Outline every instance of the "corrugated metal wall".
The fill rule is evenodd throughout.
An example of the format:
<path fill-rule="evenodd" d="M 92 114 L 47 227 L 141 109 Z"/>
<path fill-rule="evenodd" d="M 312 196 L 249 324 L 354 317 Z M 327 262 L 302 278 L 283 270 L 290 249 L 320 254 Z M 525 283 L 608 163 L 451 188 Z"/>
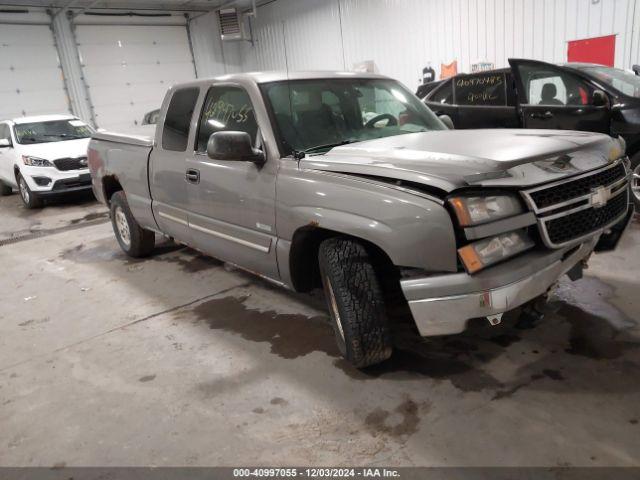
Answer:
<path fill-rule="evenodd" d="M 487 59 L 498 67 L 506 65 L 509 57 L 533 58 L 554 62 L 566 61 L 567 41 L 610 34 L 617 34 L 615 66 L 625 68 L 640 62 L 640 0 L 277 0 L 258 9 L 258 18 L 251 21 L 256 45 L 243 44 L 240 62 L 242 70 L 301 69 L 351 69 L 356 62 L 373 60 L 380 72 L 397 78 L 413 88 L 418 84 L 422 69 L 429 60 L 439 74 L 439 64 L 458 60 L 459 71 L 469 71 L 472 62 Z"/>

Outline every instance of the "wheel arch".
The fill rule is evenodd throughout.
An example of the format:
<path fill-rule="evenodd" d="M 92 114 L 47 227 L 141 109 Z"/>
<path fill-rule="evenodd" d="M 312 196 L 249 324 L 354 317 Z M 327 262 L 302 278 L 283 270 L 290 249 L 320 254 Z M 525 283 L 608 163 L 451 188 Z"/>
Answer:
<path fill-rule="evenodd" d="M 105 202 L 110 205 L 111 198 L 116 192 L 124 190 L 117 176 L 115 175 L 108 175 L 102 178 L 102 188 L 104 196 Z"/>
<path fill-rule="evenodd" d="M 291 283 L 295 291 L 306 292 L 321 286 L 321 282 L 318 261 L 318 254 L 320 245 L 324 240 L 337 237 L 348 238 L 358 242 L 364 246 L 371 258 L 374 267 L 377 271 L 392 275 L 398 271 L 388 254 L 379 246 L 371 241 L 361 237 L 327 228 L 311 225 L 298 228 L 294 233 L 289 252 L 288 260 Z"/>

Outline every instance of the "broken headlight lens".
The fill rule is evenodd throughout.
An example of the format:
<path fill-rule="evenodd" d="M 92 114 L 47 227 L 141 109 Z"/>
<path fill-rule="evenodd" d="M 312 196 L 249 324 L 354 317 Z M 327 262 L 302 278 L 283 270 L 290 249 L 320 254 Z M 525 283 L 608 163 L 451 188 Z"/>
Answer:
<path fill-rule="evenodd" d="M 534 242 L 529 238 L 525 231 L 518 230 L 488 238 L 475 242 L 458 249 L 458 254 L 468 273 L 472 274 L 480 270 L 524 251 L 534 246 Z"/>
<path fill-rule="evenodd" d="M 53 167 L 53 164 L 48 160 L 37 157 L 31 156 L 23 155 L 22 158 L 24 164 L 29 166 L 40 167 Z"/>
<path fill-rule="evenodd" d="M 464 227 L 486 223 L 503 218 L 520 214 L 524 211 L 520 202 L 517 197 L 510 195 L 495 195 L 491 196 L 462 196 L 449 198 L 449 202 L 455 211 L 460 226 Z"/>

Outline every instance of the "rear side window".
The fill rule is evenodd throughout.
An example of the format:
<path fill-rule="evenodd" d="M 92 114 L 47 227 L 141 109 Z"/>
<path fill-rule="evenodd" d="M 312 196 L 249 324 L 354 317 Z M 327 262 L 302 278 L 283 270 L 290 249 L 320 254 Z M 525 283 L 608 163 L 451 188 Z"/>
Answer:
<path fill-rule="evenodd" d="M 473 75 L 462 75 L 455 77 L 454 81 L 455 95 L 457 105 L 480 106 L 504 106 L 507 104 L 506 97 L 506 82 L 504 73 L 487 72 Z"/>
<path fill-rule="evenodd" d="M 6 124 L 0 124 L 0 139 L 4 139 L 11 140 L 11 134 L 10 136 L 9 126 Z"/>
<path fill-rule="evenodd" d="M 201 114 L 196 148 L 198 152 L 206 151 L 208 140 L 213 133 L 221 131 L 239 131 L 248 133 L 255 145 L 257 138 L 258 128 L 251 101 L 246 91 L 240 87 L 224 86 L 217 87 L 213 86 L 208 93 Z"/>
<path fill-rule="evenodd" d="M 195 105 L 199 92 L 199 88 L 188 88 L 175 91 L 170 101 L 167 111 L 163 130 L 162 141 L 162 148 L 165 150 L 178 151 L 185 151 L 187 147 L 189 128 Z"/>
<path fill-rule="evenodd" d="M 448 81 L 437 90 L 428 100 L 428 101 L 436 103 L 445 104 L 453 104 L 453 93 L 452 82 Z"/>

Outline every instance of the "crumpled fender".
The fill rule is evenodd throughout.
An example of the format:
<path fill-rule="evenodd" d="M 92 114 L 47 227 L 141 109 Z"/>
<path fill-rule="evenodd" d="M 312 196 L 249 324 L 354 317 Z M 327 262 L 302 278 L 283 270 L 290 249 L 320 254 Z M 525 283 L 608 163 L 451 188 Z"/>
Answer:
<path fill-rule="evenodd" d="M 313 227 L 331 230 L 367 240 L 382 249 L 396 266 L 420 268 L 431 271 L 457 271 L 456 242 L 451 218 L 439 199 L 402 191 L 356 177 L 315 171 L 282 168 L 279 173 L 277 192 L 278 205 L 277 222 L 278 237 L 290 242 L 299 229 Z"/>

